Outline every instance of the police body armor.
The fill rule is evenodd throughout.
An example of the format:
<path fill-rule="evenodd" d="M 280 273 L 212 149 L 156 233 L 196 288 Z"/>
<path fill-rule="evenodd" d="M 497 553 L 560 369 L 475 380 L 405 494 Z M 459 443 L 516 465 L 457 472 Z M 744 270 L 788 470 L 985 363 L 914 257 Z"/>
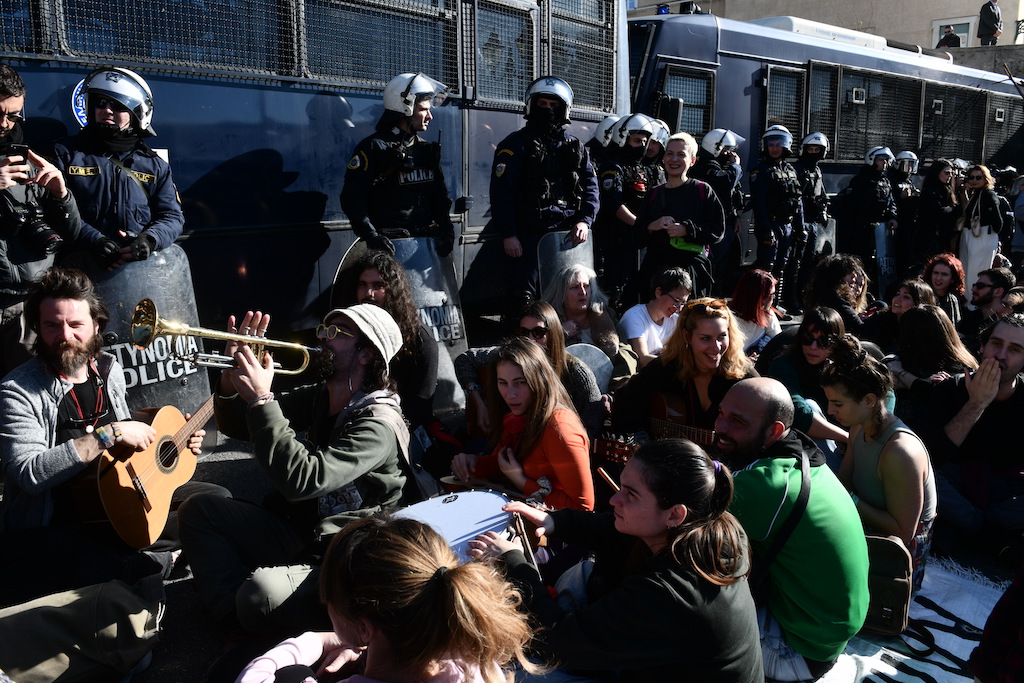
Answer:
<path fill-rule="evenodd" d="M 521 201 L 524 207 L 529 207 L 537 212 L 538 217 L 543 215 L 544 209 L 554 207 L 564 210 L 580 210 L 581 194 L 578 171 L 583 159 L 583 146 L 577 138 L 553 139 L 526 134 L 528 157 L 524 160 L 523 175 L 526 181 L 519 184 Z"/>
<path fill-rule="evenodd" d="M 374 221 L 376 228 L 388 234 L 395 230 L 405 229 L 414 237 L 429 236 L 431 227 L 436 223 L 430 200 L 432 188 L 440 162 L 440 145 L 413 137 L 404 141 L 391 141 L 387 143 L 386 153 L 387 169 L 375 178 L 371 186 L 370 206 L 381 212 L 381 216 Z"/>
<path fill-rule="evenodd" d="M 790 223 L 800 210 L 802 193 L 798 176 L 792 165 L 786 162 L 778 164 L 772 164 L 764 171 L 767 175 L 770 185 L 770 190 L 767 196 L 768 212 L 772 220 L 778 223 Z"/>
<path fill-rule="evenodd" d="M 823 224 L 827 222 L 828 216 L 829 199 L 823 183 L 823 175 L 819 166 L 808 167 L 798 162 L 793 165 L 801 181 L 804 215 L 805 221 L 810 223 Z"/>
<path fill-rule="evenodd" d="M 639 163 L 621 165 L 623 196 L 623 204 L 635 214 L 638 212 L 652 187 L 652 180 L 647 171 L 646 167 Z"/>

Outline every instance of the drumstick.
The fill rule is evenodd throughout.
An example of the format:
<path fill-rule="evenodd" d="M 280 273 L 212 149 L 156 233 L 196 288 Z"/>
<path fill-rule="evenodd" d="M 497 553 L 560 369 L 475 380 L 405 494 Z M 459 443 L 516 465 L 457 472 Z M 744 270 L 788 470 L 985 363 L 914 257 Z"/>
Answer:
<path fill-rule="evenodd" d="M 613 490 L 617 492 L 621 489 L 610 476 L 603 468 L 599 467 L 596 470 L 600 476 L 604 479 Z"/>

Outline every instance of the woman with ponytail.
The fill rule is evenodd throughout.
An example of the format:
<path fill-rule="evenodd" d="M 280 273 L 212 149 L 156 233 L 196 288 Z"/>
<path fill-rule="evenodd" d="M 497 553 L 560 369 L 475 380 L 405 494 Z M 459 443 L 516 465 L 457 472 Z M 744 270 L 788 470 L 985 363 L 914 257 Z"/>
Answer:
<path fill-rule="evenodd" d="M 538 527 L 538 535 L 553 535 L 573 544 L 586 546 L 597 554 L 591 574 L 574 592 L 575 610 L 567 610 L 566 593 L 554 600 L 520 550 L 495 534 L 484 534 L 470 544 L 477 555 L 501 556 L 512 579 L 522 586 L 534 619 L 546 628 L 540 650 L 562 669 L 576 671 L 618 672 L 618 681 L 654 681 L 751 682 L 764 680 L 755 609 L 746 578 L 749 571 L 748 541 L 739 523 L 728 510 L 734 492 L 730 470 L 690 441 L 669 439 L 646 444 L 627 463 L 621 476 L 621 489 L 611 498 L 612 513 L 594 514 L 565 510 L 548 513 L 514 501 L 505 508 L 518 513 Z"/>
<path fill-rule="evenodd" d="M 348 683 L 511 683 L 511 664 L 533 673 L 539 669 L 527 661 L 523 652 L 533 633 L 525 615 L 517 609 L 521 597 L 496 569 L 484 563 L 472 562 L 462 565 L 447 544 L 433 529 L 417 520 L 375 516 L 351 524 L 337 534 L 327 552 L 320 577 L 321 594 L 334 628 L 334 633 L 310 633 L 288 640 L 251 663 L 239 678 L 237 683 L 269 683 L 282 679 L 283 668 L 293 671 L 286 680 L 314 680 L 314 666 L 334 675 L 345 665 L 355 674 L 342 680 Z"/>
<path fill-rule="evenodd" d="M 898 536 L 908 548 L 914 560 L 914 587 L 920 589 L 929 548 L 937 501 L 934 476 L 926 449 L 921 439 L 886 407 L 884 399 L 893 389 L 893 379 L 887 367 L 864 351 L 855 337 L 846 334 L 836 345 L 832 352 L 830 365 L 822 373 L 821 382 L 829 402 L 829 414 L 850 430 L 847 450 L 840 467 L 839 478 L 850 492 L 865 527 L 876 532 Z"/>

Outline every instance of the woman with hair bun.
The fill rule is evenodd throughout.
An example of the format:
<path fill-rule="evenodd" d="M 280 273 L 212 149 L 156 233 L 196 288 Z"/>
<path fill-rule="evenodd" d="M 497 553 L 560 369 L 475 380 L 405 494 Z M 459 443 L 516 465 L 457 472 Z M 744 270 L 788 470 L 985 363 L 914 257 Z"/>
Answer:
<path fill-rule="evenodd" d="M 350 665 L 355 675 L 342 680 L 352 683 L 404 683 L 409 680 L 427 683 L 510 683 L 512 664 L 534 673 L 539 669 L 525 658 L 524 651 L 533 634 L 526 615 L 519 611 L 520 595 L 492 566 L 474 561 L 462 565 L 441 535 L 420 521 L 377 515 L 350 524 L 335 536 L 327 552 L 320 577 L 321 595 L 334 628 L 334 633 L 307 633 L 286 641 L 249 664 L 236 683 L 273 683 L 284 668 L 291 669 L 289 680 L 315 680 L 313 667 L 317 665 L 328 674 L 335 674 L 345 665 Z"/>
<path fill-rule="evenodd" d="M 934 475 L 926 448 L 920 438 L 886 408 L 885 397 L 892 391 L 893 380 L 886 366 L 865 352 L 855 337 L 847 335 L 836 344 L 830 365 L 822 373 L 821 382 L 829 402 L 829 413 L 850 430 L 848 446 L 840 467 L 839 477 L 850 492 L 865 527 L 886 534 L 899 536 L 914 559 L 914 589 L 920 589 L 930 545 L 937 500 Z"/>
<path fill-rule="evenodd" d="M 755 608 L 746 577 L 749 571 L 748 541 L 739 522 L 728 510 L 734 490 L 730 471 L 690 441 L 669 439 L 645 445 L 629 460 L 622 473 L 620 490 L 611 498 L 613 513 L 589 514 L 568 510 L 548 513 L 517 502 L 508 504 L 506 510 L 518 513 L 538 527 L 537 535 L 555 535 L 570 543 L 587 546 L 598 554 L 589 577 L 575 587 L 576 610 L 566 610 L 565 594 L 553 599 L 535 570 L 514 545 L 490 532 L 470 543 L 475 555 L 501 556 L 512 579 L 523 587 L 531 614 L 545 629 L 540 650 L 567 671 L 618 672 L 617 681 L 680 681 L 751 683 L 764 681 Z"/>

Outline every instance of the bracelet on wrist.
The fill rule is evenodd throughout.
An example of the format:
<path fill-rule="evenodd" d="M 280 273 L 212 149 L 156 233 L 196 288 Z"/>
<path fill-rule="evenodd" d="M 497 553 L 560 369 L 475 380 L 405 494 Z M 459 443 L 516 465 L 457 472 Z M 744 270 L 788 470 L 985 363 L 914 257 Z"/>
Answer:
<path fill-rule="evenodd" d="M 482 390 L 480 385 L 477 383 L 472 383 L 466 387 L 465 392 L 470 393 L 476 392 Z"/>
<path fill-rule="evenodd" d="M 112 433 L 107 430 L 106 427 L 101 426 L 94 429 L 93 433 L 104 449 L 111 449 L 115 444 L 115 439 Z"/>
<path fill-rule="evenodd" d="M 259 396 L 248 403 L 247 410 L 250 410 L 258 406 L 262 406 L 274 400 L 275 396 L 273 392 L 269 392 Z"/>

